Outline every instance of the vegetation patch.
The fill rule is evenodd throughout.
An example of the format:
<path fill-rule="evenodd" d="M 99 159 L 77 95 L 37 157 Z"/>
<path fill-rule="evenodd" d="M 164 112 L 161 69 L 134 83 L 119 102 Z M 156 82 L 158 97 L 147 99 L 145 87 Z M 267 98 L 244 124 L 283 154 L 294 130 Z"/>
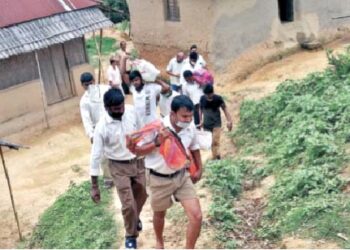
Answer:
<path fill-rule="evenodd" d="M 343 191 L 347 183 L 340 176 L 341 171 L 349 161 L 349 157 L 345 152 L 346 147 L 350 147 L 350 48 L 345 54 L 334 55 L 330 50 L 327 54 L 331 67 L 322 72 L 313 73 L 300 80 L 287 80 L 279 86 L 274 94 L 259 101 L 243 101 L 240 112 L 240 123 L 237 130 L 233 134 L 234 141 L 241 149 L 241 153 L 247 155 L 262 154 L 266 155 L 266 165 L 253 170 L 253 175 L 257 180 L 272 174 L 276 177 L 276 183 L 270 190 L 268 204 L 258 232 L 260 236 L 273 240 L 279 239 L 286 234 L 298 233 L 302 236 L 335 240 L 344 247 L 350 247 L 350 237 L 349 219 L 350 215 L 350 199 Z"/>
<path fill-rule="evenodd" d="M 95 37 L 92 37 L 86 40 L 86 48 L 88 56 L 89 61 L 92 66 L 96 67 L 98 66 L 99 58 L 99 56 L 98 51 L 96 47 L 97 45 L 99 49 L 100 40 L 100 36 L 96 36 L 96 42 L 94 38 Z M 113 52 L 114 54 L 118 48 L 119 50 L 119 46 L 116 39 L 108 37 L 103 37 L 102 40 L 102 45 L 101 56 L 103 57 L 110 56 Z"/>
<path fill-rule="evenodd" d="M 113 213 L 110 208 L 112 204 L 112 194 L 100 185 L 102 198 L 100 204 L 95 204 L 90 197 L 90 182 L 88 180 L 80 185 L 72 184 L 67 192 L 60 196 L 51 207 L 46 210 L 41 217 L 30 239 L 24 245 L 25 248 L 62 249 L 104 249 L 117 247 L 117 228 Z"/>
<path fill-rule="evenodd" d="M 217 240 L 220 242 L 219 246 L 226 248 L 236 248 L 236 243 L 233 231 L 239 221 L 239 217 L 235 215 L 233 203 L 242 191 L 242 187 L 244 176 L 248 173 L 251 168 L 251 164 L 247 161 L 228 159 L 217 161 L 210 161 L 206 166 L 206 184 L 210 188 L 212 195 L 212 202 L 209 209 L 210 222 L 215 229 Z"/>

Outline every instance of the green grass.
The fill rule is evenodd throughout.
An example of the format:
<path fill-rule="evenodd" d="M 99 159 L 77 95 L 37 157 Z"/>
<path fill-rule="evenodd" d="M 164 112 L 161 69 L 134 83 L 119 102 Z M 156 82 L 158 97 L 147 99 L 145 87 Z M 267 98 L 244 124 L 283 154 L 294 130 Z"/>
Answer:
<path fill-rule="evenodd" d="M 231 233 L 234 228 L 239 222 L 239 218 L 235 215 L 233 205 L 234 200 L 237 198 L 242 191 L 242 184 L 244 177 L 249 171 L 251 168 L 251 163 L 247 161 L 228 159 L 208 162 L 205 167 L 206 171 L 206 185 L 210 188 L 212 195 L 212 201 L 209 208 L 210 223 L 214 228 L 216 232 L 216 237 L 220 247 L 229 248 L 236 248 L 236 243 Z"/>
<path fill-rule="evenodd" d="M 103 37 L 102 40 L 102 49 L 101 56 L 104 57 L 108 56 L 111 54 L 116 52 L 119 47 L 119 46 L 116 39 L 108 37 Z M 86 48 L 90 64 L 97 68 L 98 64 L 98 54 L 97 52 L 95 39 L 92 37 L 86 40 Z M 96 36 L 96 40 L 99 47 L 100 40 L 100 36 Z"/>
<path fill-rule="evenodd" d="M 121 22 L 116 24 L 116 29 L 120 31 L 125 32 L 129 30 L 130 28 L 130 21 L 128 20 L 124 20 Z"/>
<path fill-rule="evenodd" d="M 327 52 L 331 67 L 322 72 L 314 73 L 301 80 L 288 80 L 281 84 L 273 94 L 259 101 L 246 101 L 242 104 L 240 112 L 240 124 L 232 136 L 241 153 L 246 155 L 263 154 L 266 158 L 266 164 L 252 172 L 255 178 L 260 179 L 272 174 L 276 177 L 276 182 L 270 191 L 268 204 L 260 227 L 258 231 L 260 236 L 272 240 L 277 240 L 285 235 L 297 233 L 303 237 L 323 238 L 335 241 L 341 246 L 348 247 L 350 243 L 341 239 L 336 235 L 340 233 L 350 238 L 349 218 L 350 218 L 349 196 L 342 191 L 347 182 L 339 177 L 340 172 L 349 161 L 349 157 L 345 152 L 345 148 L 349 146 L 350 134 L 350 49 L 345 53 L 337 56 Z"/>
<path fill-rule="evenodd" d="M 114 217 L 114 213 L 110 208 L 112 201 L 111 192 L 107 191 L 100 184 L 102 198 L 100 203 L 97 205 L 90 199 L 90 182 L 86 181 L 80 185 L 71 185 L 68 191 L 59 197 L 52 206 L 45 211 L 41 217 L 30 239 L 24 245 L 25 248 L 39 248 L 50 249 L 54 248 L 59 249 L 74 249 L 78 248 L 82 249 L 101 248 L 117 248 L 117 227 Z"/>

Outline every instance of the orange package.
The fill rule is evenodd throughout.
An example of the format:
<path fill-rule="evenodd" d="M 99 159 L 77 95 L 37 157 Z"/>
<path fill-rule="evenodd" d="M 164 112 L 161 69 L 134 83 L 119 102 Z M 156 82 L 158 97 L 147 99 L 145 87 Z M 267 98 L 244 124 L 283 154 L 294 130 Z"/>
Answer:
<path fill-rule="evenodd" d="M 185 151 L 185 150 L 176 137 L 171 133 L 170 134 L 161 145 L 159 151 L 160 153 L 163 157 L 168 167 L 175 170 L 180 170 L 180 169 L 189 167 L 190 161 Z"/>
<path fill-rule="evenodd" d="M 191 153 L 190 156 L 190 165 L 188 169 L 189 172 L 191 177 L 193 177 L 196 172 L 197 172 L 198 168 L 198 166 L 196 165 L 193 157 Z"/>
<path fill-rule="evenodd" d="M 140 145 L 144 145 L 153 141 L 158 134 L 160 130 L 163 126 L 161 121 L 160 120 L 156 120 L 156 121 L 150 123 L 145 126 L 141 129 L 130 134 L 130 137 L 132 141 L 133 142 Z"/>
<path fill-rule="evenodd" d="M 170 132 L 169 135 L 160 146 L 159 151 L 168 167 L 175 170 L 179 170 L 184 168 L 188 168 L 191 176 L 198 170 L 193 160 L 192 155 L 188 156 L 185 149 L 182 144 L 180 138 L 178 138 L 176 134 L 169 129 Z M 129 135 L 133 142 L 139 145 L 143 145 L 153 142 L 163 127 L 162 123 L 159 119 L 147 125 L 140 130 L 136 131 Z"/>

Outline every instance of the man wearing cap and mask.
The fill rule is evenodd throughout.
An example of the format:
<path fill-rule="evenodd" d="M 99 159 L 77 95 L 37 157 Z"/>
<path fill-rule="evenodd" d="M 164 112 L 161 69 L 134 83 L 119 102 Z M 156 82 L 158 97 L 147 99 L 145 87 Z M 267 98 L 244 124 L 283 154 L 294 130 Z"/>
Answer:
<path fill-rule="evenodd" d="M 109 169 L 118 192 L 119 198 L 122 205 L 122 212 L 124 221 L 125 233 L 125 248 L 130 249 L 138 248 L 136 240 L 140 231 L 142 230 L 142 224 L 139 218 L 140 213 L 147 198 L 145 186 L 146 186 L 144 162 L 144 158 L 138 158 L 126 147 L 126 135 L 131 133 L 141 128 L 139 119 L 133 106 L 124 104 L 124 97 L 120 89 L 114 89 L 112 88 L 105 93 L 104 98 L 104 105 L 107 112 L 96 125 L 93 138 L 94 142 L 92 147 L 90 171 L 92 185 L 91 190 L 91 197 L 97 204 L 100 200 L 100 192 L 97 178 L 99 174 L 99 164 L 103 153 L 109 161 Z"/>
<path fill-rule="evenodd" d="M 88 72 L 86 72 L 81 75 L 80 79 L 82 86 L 85 90 L 85 92 L 82 97 L 80 101 L 80 110 L 82 121 L 86 134 L 93 144 L 93 139 L 94 129 L 97 123 L 102 115 L 105 111 L 103 103 L 103 95 L 107 92 L 110 87 L 107 85 L 95 84 L 94 78 L 92 74 Z M 108 166 L 105 160 L 102 160 L 101 166 L 103 173 L 104 180 L 104 184 L 106 188 L 112 188 L 113 184 L 112 178 L 109 172 Z"/>

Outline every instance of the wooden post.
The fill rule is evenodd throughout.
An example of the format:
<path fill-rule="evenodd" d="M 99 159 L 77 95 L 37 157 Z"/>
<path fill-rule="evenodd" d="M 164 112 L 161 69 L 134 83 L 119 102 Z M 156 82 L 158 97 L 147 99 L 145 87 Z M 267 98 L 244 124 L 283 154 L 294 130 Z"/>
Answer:
<path fill-rule="evenodd" d="M 35 51 L 35 56 L 38 70 L 40 82 L 41 90 L 41 94 L 43 106 L 44 112 L 44 118 L 48 129 L 49 127 L 50 129 L 49 120 L 48 122 L 47 105 L 47 101 L 45 96 L 45 92 L 44 85 L 41 72 L 40 66 L 39 59 L 37 51 Z"/>
<path fill-rule="evenodd" d="M 98 45 L 95 34 L 95 32 L 93 32 L 93 36 L 95 41 L 96 49 L 99 59 L 99 63 L 98 80 L 98 84 L 100 84 L 101 78 L 101 71 L 103 71 L 101 55 L 102 47 L 102 37 L 103 33 L 101 28 L 100 33 L 100 41 Z"/>
<path fill-rule="evenodd" d="M 101 59 L 102 47 L 103 33 L 103 29 L 100 29 L 100 36 L 99 51 L 99 68 L 98 81 L 99 85 L 101 81 L 101 73 L 102 63 Z"/>
<path fill-rule="evenodd" d="M 12 190 L 10 179 L 6 166 L 5 161 L 3 154 L 2 148 L 0 145 L 0 152 L 2 163 L 4 170 L 4 171 L 7 181 L 10 194 L 11 201 L 14 214 L 17 225 L 19 236 L 19 237 L 21 241 L 23 240 L 22 233 L 21 233 L 19 221 L 16 208 L 15 207 L 14 199 L 13 195 Z"/>

